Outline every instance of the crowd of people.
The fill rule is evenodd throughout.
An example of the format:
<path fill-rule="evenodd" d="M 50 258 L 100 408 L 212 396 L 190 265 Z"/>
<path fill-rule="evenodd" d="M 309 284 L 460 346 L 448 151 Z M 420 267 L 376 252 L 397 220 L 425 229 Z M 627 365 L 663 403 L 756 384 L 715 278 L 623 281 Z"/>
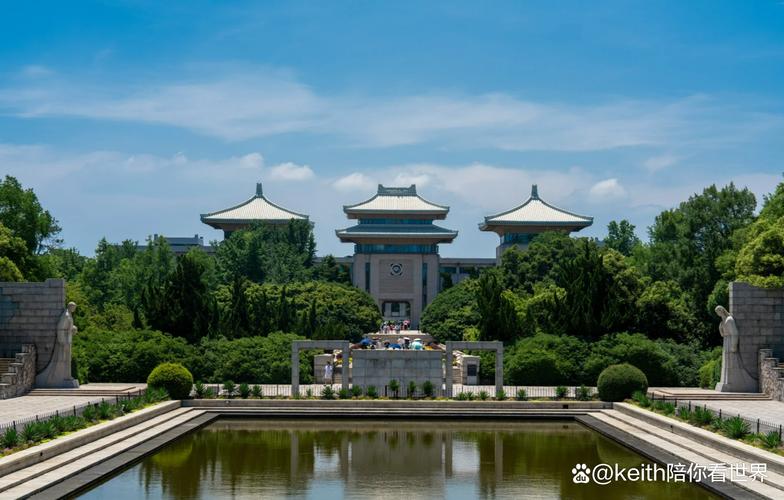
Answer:
<path fill-rule="evenodd" d="M 382 322 L 379 329 L 379 333 L 385 334 L 396 333 L 402 331 L 406 331 L 410 329 L 410 320 L 406 319 L 404 320 L 388 320 Z"/>

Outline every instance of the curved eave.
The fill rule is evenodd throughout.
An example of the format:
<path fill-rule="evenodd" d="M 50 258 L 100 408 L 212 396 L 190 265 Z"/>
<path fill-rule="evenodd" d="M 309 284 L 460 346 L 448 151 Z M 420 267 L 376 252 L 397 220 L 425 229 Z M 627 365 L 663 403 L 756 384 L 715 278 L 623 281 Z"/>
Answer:
<path fill-rule="evenodd" d="M 547 222 L 543 221 L 486 221 L 479 224 L 479 229 L 482 231 L 493 231 L 493 226 L 516 227 L 548 227 L 573 228 L 572 231 L 578 231 L 593 224 L 593 218 L 589 220 L 583 221 L 551 221 Z"/>
<path fill-rule="evenodd" d="M 344 212 L 348 214 L 353 213 L 403 213 L 441 214 L 446 215 L 449 211 L 450 207 L 433 203 L 425 199 L 418 195 L 411 195 L 424 203 L 435 208 L 421 209 L 413 209 L 409 210 L 403 209 L 382 209 L 362 208 L 363 205 L 369 204 L 381 196 L 393 198 L 402 198 L 405 196 L 392 196 L 376 194 L 371 198 L 359 203 L 348 205 L 343 205 Z"/>
<path fill-rule="evenodd" d="M 290 217 L 285 218 L 263 219 L 213 219 L 216 221 L 244 221 L 245 224 L 254 221 L 274 221 L 272 220 L 288 221 L 292 219 L 301 219 L 308 220 L 308 215 L 293 212 L 287 208 L 283 207 L 272 202 L 263 196 L 257 195 L 237 205 L 201 215 L 201 221 L 207 224 L 205 221 L 218 216 L 241 208 L 257 199 L 262 200 L 266 203 L 275 208 L 290 215 Z"/>
<path fill-rule="evenodd" d="M 250 225 L 257 222 L 272 224 L 285 224 L 293 220 L 303 220 L 308 221 L 307 216 L 298 218 L 293 217 L 285 219 L 211 219 L 201 216 L 201 222 L 216 228 L 219 229 L 221 225 Z"/>
<path fill-rule="evenodd" d="M 485 217 L 485 224 L 494 223 L 498 224 L 503 223 L 538 225 L 552 225 L 568 223 L 573 224 L 586 223 L 591 226 L 594 217 L 585 216 L 572 212 L 563 209 L 548 203 L 538 198 L 529 197 L 525 202 L 509 210 L 496 214 Z M 533 201 L 537 201 L 550 209 L 574 218 L 572 221 L 558 221 L 560 222 L 537 220 L 539 221 L 501 221 L 493 220 L 522 209 Z"/>
<path fill-rule="evenodd" d="M 336 236 L 343 242 L 355 242 L 355 240 L 415 240 L 434 243 L 448 243 L 454 240 L 458 235 L 458 231 L 443 232 L 435 233 L 390 233 L 368 232 L 350 232 L 343 229 L 341 230 L 335 230 Z"/>

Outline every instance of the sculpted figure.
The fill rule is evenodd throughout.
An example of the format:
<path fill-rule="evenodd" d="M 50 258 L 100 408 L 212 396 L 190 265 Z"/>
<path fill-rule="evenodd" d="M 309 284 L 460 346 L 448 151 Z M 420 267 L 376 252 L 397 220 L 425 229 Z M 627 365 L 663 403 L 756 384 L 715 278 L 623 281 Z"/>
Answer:
<path fill-rule="evenodd" d="M 727 392 L 758 392 L 757 381 L 749 374 L 744 365 L 740 350 L 740 335 L 733 316 L 722 306 L 717 306 L 714 311 L 721 319 L 719 330 L 723 340 L 721 380 L 716 387 L 716 391 Z"/>
<path fill-rule="evenodd" d="M 59 319 L 57 326 L 55 343 L 50 362 L 43 371 L 36 376 L 36 387 L 61 388 L 78 388 L 80 383 L 71 376 L 72 343 L 73 335 L 77 333 L 77 328 L 74 324 L 73 315 L 77 305 L 73 302 L 69 302 Z"/>

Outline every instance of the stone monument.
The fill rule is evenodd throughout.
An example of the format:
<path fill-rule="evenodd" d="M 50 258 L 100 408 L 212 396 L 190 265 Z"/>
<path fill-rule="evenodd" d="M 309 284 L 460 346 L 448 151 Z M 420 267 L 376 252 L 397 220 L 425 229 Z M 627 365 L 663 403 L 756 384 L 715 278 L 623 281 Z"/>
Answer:
<path fill-rule="evenodd" d="M 41 388 L 79 388 L 79 382 L 71 376 L 71 347 L 73 336 L 77 331 L 72 315 L 76 308 L 75 302 L 69 302 L 66 308 L 62 313 L 57 324 L 55 343 L 51 358 L 47 366 L 36 376 L 35 385 Z"/>
<path fill-rule="evenodd" d="M 758 382 L 744 365 L 740 349 L 740 335 L 733 316 L 722 306 L 717 306 L 714 311 L 721 319 L 719 330 L 723 340 L 722 363 L 720 382 L 716 385 L 715 390 L 721 392 L 758 392 Z"/>

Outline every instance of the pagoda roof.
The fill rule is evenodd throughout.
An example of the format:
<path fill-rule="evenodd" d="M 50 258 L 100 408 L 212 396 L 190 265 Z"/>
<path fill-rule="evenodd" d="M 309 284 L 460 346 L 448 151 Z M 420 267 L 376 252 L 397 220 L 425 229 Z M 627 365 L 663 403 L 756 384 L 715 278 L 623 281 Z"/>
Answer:
<path fill-rule="evenodd" d="M 251 223 L 257 221 L 262 221 L 276 223 L 280 223 L 287 222 L 292 219 L 308 220 L 308 216 L 303 214 L 297 213 L 284 208 L 271 202 L 264 197 L 261 183 L 257 183 L 256 193 L 253 197 L 238 205 L 225 209 L 201 215 L 201 221 L 206 224 L 214 226 L 222 224 L 236 224 Z"/>
<path fill-rule="evenodd" d="M 449 211 L 449 207 L 432 203 L 419 196 L 416 191 L 416 184 L 408 187 L 385 187 L 379 183 L 377 194 L 364 202 L 352 205 L 344 205 L 343 209 L 346 214 L 353 215 L 385 214 L 426 215 L 434 215 L 443 218 Z"/>
<path fill-rule="evenodd" d="M 345 229 L 336 230 L 336 235 L 343 240 L 349 240 L 353 238 L 387 238 L 394 239 L 398 238 L 407 239 L 430 239 L 435 238 L 446 241 L 451 241 L 457 236 L 459 232 L 431 224 L 359 224 Z"/>
<path fill-rule="evenodd" d="M 510 210 L 498 214 L 485 217 L 484 223 L 480 224 L 480 229 L 484 231 L 490 230 L 490 226 L 499 225 L 530 226 L 561 226 L 572 227 L 576 230 L 589 226 L 593 223 L 593 217 L 579 215 L 559 208 L 544 201 L 539 198 L 537 186 L 533 185 L 530 197 L 522 204 Z"/>

